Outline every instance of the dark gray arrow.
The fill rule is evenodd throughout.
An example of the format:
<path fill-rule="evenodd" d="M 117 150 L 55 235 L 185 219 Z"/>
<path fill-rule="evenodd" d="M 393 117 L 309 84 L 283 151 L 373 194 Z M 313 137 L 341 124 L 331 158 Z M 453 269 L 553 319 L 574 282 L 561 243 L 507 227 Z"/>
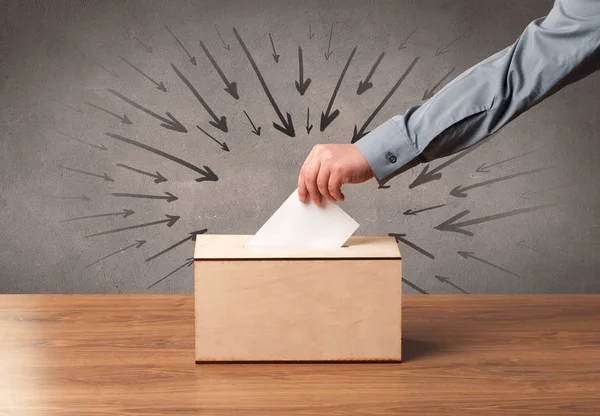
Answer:
<path fill-rule="evenodd" d="M 554 258 L 556 259 L 557 257 L 548 253 L 543 252 L 532 247 L 528 246 L 524 244 L 525 240 L 522 240 L 518 242 L 517 241 L 516 245 L 534 251 L 543 256 L 550 258 Z"/>
<path fill-rule="evenodd" d="M 134 247 L 139 248 L 145 244 L 147 240 L 136 240 L 136 243 L 130 245 L 105 256 L 92 263 L 84 267 L 87 268 L 95 264 L 99 263 L 99 262 L 117 254 L 124 251 Z"/>
<path fill-rule="evenodd" d="M 434 180 L 439 180 L 443 175 L 439 172 L 443 169 L 460 159 L 480 146 L 485 142 L 493 137 L 496 134 L 494 133 L 487 138 L 469 147 L 446 161 L 430 171 L 428 171 L 430 164 L 426 165 L 413 182 L 409 185 L 409 189 L 413 188 Z"/>
<path fill-rule="evenodd" d="M 312 33 L 311 29 L 311 25 L 309 22 L 309 30 L 308 34 L 309 40 L 312 40 L 313 36 L 314 38 L 314 33 Z"/>
<path fill-rule="evenodd" d="M 307 108 L 307 120 L 306 124 L 307 134 L 310 134 L 311 129 L 312 131 L 313 126 L 309 121 L 310 115 L 309 108 Z"/>
<path fill-rule="evenodd" d="M 448 278 L 441 276 L 437 276 L 433 276 L 440 281 L 440 282 L 445 283 L 453 287 L 461 292 L 465 294 L 469 294 L 468 292 L 451 282 Z"/>
<path fill-rule="evenodd" d="M 249 116 L 245 110 L 244 113 L 248 119 L 251 124 L 253 128 L 253 130 L 252 132 L 258 136 L 260 136 L 261 128 L 261 127 L 256 128 L 254 124 Z"/>
<path fill-rule="evenodd" d="M 111 182 L 115 181 L 105 173 L 102 175 L 89 172 L 73 168 L 66 167 L 61 165 L 60 167 L 67 170 L 78 173 L 103 179 L 103 180 Z"/>
<path fill-rule="evenodd" d="M 172 227 L 180 218 L 179 216 L 166 215 L 167 219 L 146 223 L 136 225 L 122 228 L 118 229 L 110 230 L 98 233 L 87 235 L 84 237 L 92 237 L 129 230 L 134 229 L 157 225 L 165 223 L 168 227 Z"/>
<path fill-rule="evenodd" d="M 327 52 L 325 53 L 325 57 L 327 61 L 331 55 L 333 52 L 334 51 L 330 51 L 332 38 L 333 26 L 333 21 L 331 25 L 331 26 Z"/>
<path fill-rule="evenodd" d="M 440 204 L 442 205 L 438 205 L 416 210 L 409 209 L 404 212 L 403 215 L 417 215 L 417 214 L 425 211 L 430 210 L 444 206 L 446 205 L 444 204 Z"/>
<path fill-rule="evenodd" d="M 145 171 L 141 170 L 122 164 L 116 164 L 116 166 L 124 168 L 134 172 L 149 176 L 154 178 L 154 182 L 158 184 L 159 183 L 166 182 L 167 180 L 166 178 L 157 171 L 156 170 L 156 175 Z"/>
<path fill-rule="evenodd" d="M 353 136 L 350 143 L 355 143 L 367 134 L 369 132 L 365 130 L 371 122 L 402 83 L 411 71 L 418 61 L 420 57 L 416 57 L 411 63 L 407 69 L 379 105 L 373 112 L 369 118 L 365 122 L 359 130 L 355 124 Z"/>
<path fill-rule="evenodd" d="M 527 208 L 513 210 L 506 212 L 483 217 L 471 220 L 455 223 L 455 221 L 467 215 L 470 211 L 468 210 L 463 211 L 439 225 L 434 228 L 440 231 L 447 231 L 456 232 L 470 236 L 475 235 L 471 232 L 463 229 L 462 227 L 466 227 L 472 225 L 516 215 L 522 214 L 554 206 L 557 204 L 545 204 Z"/>
<path fill-rule="evenodd" d="M 144 112 L 161 121 L 162 121 L 161 126 L 167 129 L 183 133 L 188 133 L 187 129 L 169 112 L 164 113 L 171 119 L 167 119 L 148 109 L 135 102 L 114 90 L 110 88 L 106 90 L 124 101 Z"/>
<path fill-rule="evenodd" d="M 341 85 L 347 70 L 357 49 L 357 46 L 355 46 L 350 55 L 341 73 L 330 100 L 326 111 L 321 113 L 320 130 L 323 132 L 340 113 L 339 109 L 334 110 L 336 111 L 331 112 L 334 101 Z"/>
<path fill-rule="evenodd" d="M 187 50 L 177 37 L 175 35 L 168 27 L 166 24 L 165 27 L 184 51 L 187 55 L 191 63 L 196 66 L 197 65 L 195 56 L 192 56 Z"/>
<path fill-rule="evenodd" d="M 171 64 L 172 68 L 186 85 L 201 104 L 213 119 L 213 121 L 209 121 L 210 124 L 224 132 L 228 131 L 226 118 L 224 115 L 220 118 L 215 114 L 198 92 L 195 88 L 189 81 L 175 66 L 176 65 Z"/>
<path fill-rule="evenodd" d="M 217 28 L 216 25 L 214 25 L 215 29 L 216 30 L 219 37 L 223 44 L 224 49 L 228 50 L 229 52 L 230 48 L 230 45 L 225 43 L 225 42 Z"/>
<path fill-rule="evenodd" d="M 405 46 L 408 41 L 417 30 L 419 26 L 417 26 L 406 38 L 403 42 L 399 45 L 398 50 L 404 49 L 407 46 Z"/>
<path fill-rule="evenodd" d="M 426 89 L 423 95 L 422 100 L 427 100 L 435 95 L 435 91 L 454 70 L 454 66 L 450 71 L 443 76 L 431 89 Z"/>
<path fill-rule="evenodd" d="M 87 145 L 96 148 L 100 150 L 107 150 L 107 148 L 102 144 L 99 146 L 96 145 L 77 138 L 69 135 L 63 132 L 58 130 L 51 127 L 51 129 L 61 134 L 62 135 L 71 139 Z"/>
<path fill-rule="evenodd" d="M 215 138 L 207 132 L 197 125 L 197 128 L 214 141 L 221 146 L 221 147 L 224 151 L 229 152 L 230 150 L 225 142 L 220 142 Z"/>
<path fill-rule="evenodd" d="M 119 76 L 114 70 L 110 70 L 108 69 L 104 66 L 93 59 L 88 57 L 93 63 L 105 71 L 109 73 L 112 77 L 119 78 Z"/>
<path fill-rule="evenodd" d="M 227 87 L 223 89 L 228 93 L 235 99 L 240 99 L 237 90 L 237 85 L 235 81 L 230 83 L 221 69 L 206 47 L 204 43 L 200 40 L 200 45 L 204 52 L 207 56 L 213 66 Z"/>
<path fill-rule="evenodd" d="M 295 132 L 291 116 L 288 112 L 287 114 L 287 121 L 277 105 L 262 76 L 255 62 L 245 44 L 236 29 L 233 27 L 233 31 L 237 39 L 251 64 L 264 90 L 282 125 L 279 125 L 273 122 L 273 126 L 278 130 L 291 137 L 295 137 Z"/>
<path fill-rule="evenodd" d="M 460 40 L 467 34 L 471 31 L 467 30 L 457 37 L 455 38 L 449 43 L 445 46 L 436 50 L 435 56 L 439 56 L 444 53 L 453 45 Z"/>
<path fill-rule="evenodd" d="M 508 175 L 490 180 L 481 182 L 468 186 L 464 187 L 458 186 L 454 188 L 450 191 L 450 195 L 457 197 L 463 197 L 463 198 L 467 196 L 466 192 L 470 190 L 475 188 L 492 184 L 498 182 L 511 179 L 522 176 L 531 174 L 548 169 L 551 167 L 546 167 L 529 171 Z"/>
<path fill-rule="evenodd" d="M 155 282 L 146 289 L 150 289 L 151 288 L 162 281 L 166 279 L 178 271 L 185 267 L 189 267 L 190 266 L 194 263 L 194 259 L 192 258 L 188 258 L 185 263 L 168 274 L 162 278 Z"/>
<path fill-rule="evenodd" d="M 485 169 L 487 169 L 518 158 L 533 153 L 537 151 L 537 148 L 536 150 L 530 151 L 526 153 L 506 159 L 502 161 L 489 165 L 486 166 L 485 163 L 480 166 L 476 171 L 482 173 L 488 173 L 489 171 Z"/>
<path fill-rule="evenodd" d="M 404 278 L 402 278 L 402 282 L 406 284 L 415 290 L 422 294 L 427 294 L 429 293 L 414 284 L 406 279 Z"/>
<path fill-rule="evenodd" d="M 122 124 L 132 125 L 133 124 L 129 119 L 126 114 L 122 115 L 124 116 L 122 117 L 117 114 L 105 109 L 91 103 L 87 102 L 84 103 L 113 116 L 117 118 L 121 121 Z"/>
<path fill-rule="evenodd" d="M 66 107 L 81 114 L 83 114 L 83 111 L 80 109 L 69 105 L 61 102 L 57 100 L 51 98 L 50 100 L 61 105 Z"/>
<path fill-rule="evenodd" d="M 87 197 L 88 196 L 83 195 L 80 197 L 75 197 L 61 196 L 41 195 L 43 197 L 49 198 L 64 199 L 81 200 L 87 202 L 91 201 L 91 198 Z"/>
<path fill-rule="evenodd" d="M 166 196 L 156 195 L 133 194 L 127 193 L 111 193 L 111 195 L 119 197 L 145 198 L 146 199 L 161 199 L 165 200 L 169 203 L 179 199 L 178 198 L 172 194 L 168 192 L 164 192 Z"/>
<path fill-rule="evenodd" d="M 458 251 L 457 254 L 466 259 L 471 258 L 478 261 L 509 274 L 514 276 L 518 278 L 520 278 L 520 276 L 510 271 L 492 263 L 488 261 L 475 256 L 473 252 L 462 251 Z"/>
<path fill-rule="evenodd" d="M 404 234 L 389 233 L 388 236 L 391 236 L 395 238 L 397 242 L 401 242 L 412 248 L 422 254 L 429 258 L 433 259 L 436 257 L 430 253 L 411 242 L 401 237 L 407 236 Z"/>
<path fill-rule="evenodd" d="M 146 74 L 141 70 L 135 66 L 130 62 L 120 55 L 119 57 L 129 65 L 135 70 L 141 74 L 146 78 L 156 85 L 156 88 L 164 92 L 168 92 L 163 82 L 158 82 L 156 81 Z"/>
<path fill-rule="evenodd" d="M 296 87 L 298 92 L 303 96 L 309 86 L 311 82 L 311 78 L 306 78 L 306 80 L 304 80 L 303 66 L 303 61 L 302 50 L 300 46 L 298 47 L 299 59 L 299 80 L 295 82 Z"/>
<path fill-rule="evenodd" d="M 152 53 L 152 48 L 147 46 L 137 37 L 133 34 L 133 32 L 123 25 L 119 23 L 120 26 L 126 31 L 128 35 L 137 41 L 147 52 Z"/>
<path fill-rule="evenodd" d="M 126 218 L 131 215 L 135 213 L 135 211 L 127 209 L 122 210 L 124 211 L 113 213 L 101 214 L 85 216 L 78 217 L 72 218 L 65 220 L 59 222 L 61 223 L 65 223 L 79 220 L 96 218 L 114 216 L 121 216 L 124 218 Z"/>
<path fill-rule="evenodd" d="M 207 166 L 203 166 L 204 170 L 185 161 L 172 155 L 131 139 L 118 135 L 111 133 L 106 133 L 106 135 L 113 138 L 130 144 L 136 146 L 170 160 L 196 172 L 204 176 L 195 180 L 198 182 L 207 181 L 217 181 L 218 179 L 217 175 Z"/>
<path fill-rule="evenodd" d="M 190 236 L 176 243 L 164 250 L 146 259 L 145 262 L 148 262 L 155 259 L 160 256 L 190 240 L 195 241 L 198 234 L 203 234 L 207 232 L 207 229 L 196 231 L 188 234 Z"/>
<path fill-rule="evenodd" d="M 277 54 L 275 48 L 274 43 L 270 32 L 269 35 L 269 36 L 273 51 L 273 57 L 276 63 L 278 63 L 280 55 Z"/>
<path fill-rule="evenodd" d="M 373 85 L 370 81 L 370 80 L 385 54 L 386 53 L 382 52 L 371 69 L 364 81 L 359 81 L 357 92 L 358 95 L 360 95 L 369 89 L 373 87 Z"/>
<path fill-rule="evenodd" d="M 578 184 L 579 183 L 573 183 L 571 184 L 562 186 L 552 187 L 536 191 L 527 191 L 521 195 L 521 198 L 527 199 L 531 199 L 529 197 L 535 194 L 537 194 L 543 192 L 551 191 L 555 190 L 568 188 Z"/>

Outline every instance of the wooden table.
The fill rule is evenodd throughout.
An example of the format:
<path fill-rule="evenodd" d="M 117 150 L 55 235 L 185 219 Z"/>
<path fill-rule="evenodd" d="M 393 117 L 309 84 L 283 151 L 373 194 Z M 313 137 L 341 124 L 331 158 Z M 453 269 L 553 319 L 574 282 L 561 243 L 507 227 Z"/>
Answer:
<path fill-rule="evenodd" d="M 403 300 L 403 364 L 195 364 L 193 346 L 193 297 L 178 295 L 1 295 L 0 300 L 0 415 L 243 415 L 382 415 L 393 414 L 440 415 L 600 415 L 600 295 L 406 295 Z"/>

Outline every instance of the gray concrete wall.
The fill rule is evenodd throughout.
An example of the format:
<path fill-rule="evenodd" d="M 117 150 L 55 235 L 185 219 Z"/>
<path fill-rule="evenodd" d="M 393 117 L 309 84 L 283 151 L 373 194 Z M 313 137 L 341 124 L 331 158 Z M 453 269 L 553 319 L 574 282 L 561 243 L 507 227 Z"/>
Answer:
<path fill-rule="evenodd" d="M 206 229 L 208 233 L 254 233 L 295 188 L 298 170 L 314 143 L 349 143 L 354 127 L 365 122 L 416 56 L 421 57 L 417 65 L 370 124 L 370 128 L 422 101 L 424 93 L 442 79 L 441 86 L 475 63 L 515 41 L 528 22 L 547 13 L 553 1 L 492 0 L 480 1 L 127 1 L 0 1 L 0 293 L 99 293 L 192 292 L 192 267 L 186 267 L 194 249 L 188 233 Z M 432 162 L 428 170 L 440 168 L 441 178 L 411 187 L 426 166 L 420 165 L 394 179 L 385 190 L 373 182 L 347 187 L 343 208 L 361 224 L 358 235 L 397 234 L 404 261 L 405 292 L 454 293 L 513 293 L 598 292 L 600 288 L 598 249 L 600 241 L 599 212 L 599 77 L 594 75 L 554 95 L 504 128 L 499 134 L 458 158 L 449 157 Z M 272 127 L 278 118 L 233 32 L 234 26 L 246 44 L 282 112 L 291 114 L 297 135 L 291 138 Z M 358 47 L 332 106 L 341 113 L 322 133 L 319 128 L 321 111 L 325 111 L 341 72 L 353 48 Z M 203 175 L 183 164 L 131 143 L 104 135 L 109 131 L 177 157 L 201 169 L 207 165 L 218 177 L 218 181 L 194 181 Z M 171 67 L 173 63 L 192 84 L 218 118 L 226 116 L 228 133 L 208 124 L 213 119 Z M 168 111 L 187 129 L 187 134 L 166 129 L 158 119 L 106 90 L 110 88 L 163 118 Z M 459 221 L 482 220 L 466 227 L 473 235 L 438 230 L 434 227 L 465 210 L 470 211 Z M 237 82 L 239 100 L 224 91 L 225 84 L 199 45 L 201 39 L 230 82 Z M 303 48 L 304 75 L 312 81 L 303 97 L 297 92 L 298 46 Z M 357 88 L 382 52 L 386 54 L 371 78 L 373 87 L 358 96 Z M 122 193 L 162 196 L 167 192 L 179 198 L 173 201 L 112 195 Z M 472 186 L 464 199 L 449 194 L 458 186 Z M 116 164 L 163 176 L 168 180 L 156 184 L 154 178 Z M 228 152 L 197 128 L 196 124 L 229 148 Z M 140 227 L 91 237 L 86 235 L 140 225 Z M 165 27 L 165 23 L 196 62 L 196 66 Z M 165 93 L 126 61 L 166 88 Z M 181 217 L 170 228 L 165 221 L 167 215 Z M 245 111 L 262 133 L 255 136 Z M 306 133 L 307 107 L 313 129 Z M 515 210 L 554 204 L 525 213 Z M 269 33 L 279 57 L 275 62 Z M 424 210 L 416 215 L 403 214 L 408 210 Z M 120 122 L 125 114 L 132 125 Z M 500 181 L 473 186 L 494 178 Z"/>

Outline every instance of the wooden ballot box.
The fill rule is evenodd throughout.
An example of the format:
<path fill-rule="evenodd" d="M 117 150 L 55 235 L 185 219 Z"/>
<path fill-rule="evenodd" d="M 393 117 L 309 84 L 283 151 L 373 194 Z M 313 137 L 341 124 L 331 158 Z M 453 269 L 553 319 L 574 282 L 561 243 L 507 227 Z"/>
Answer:
<path fill-rule="evenodd" d="M 195 302 L 195 362 L 316 361 L 401 361 L 401 256 L 394 237 L 352 236 L 341 248 L 244 247 L 251 235 L 205 235 L 196 236 L 194 260 Z"/>

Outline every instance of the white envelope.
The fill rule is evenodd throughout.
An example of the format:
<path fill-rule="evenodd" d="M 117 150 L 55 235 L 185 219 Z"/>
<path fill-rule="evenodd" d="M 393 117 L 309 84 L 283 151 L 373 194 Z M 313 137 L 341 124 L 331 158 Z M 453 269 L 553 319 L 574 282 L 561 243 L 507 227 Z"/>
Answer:
<path fill-rule="evenodd" d="M 258 231 L 245 246 L 250 247 L 269 246 L 286 247 L 309 247 L 332 248 L 341 247 L 360 225 L 336 204 L 324 199 L 322 206 L 318 206 L 311 201 L 303 203 L 299 200 L 297 188 L 280 207 Z"/>

